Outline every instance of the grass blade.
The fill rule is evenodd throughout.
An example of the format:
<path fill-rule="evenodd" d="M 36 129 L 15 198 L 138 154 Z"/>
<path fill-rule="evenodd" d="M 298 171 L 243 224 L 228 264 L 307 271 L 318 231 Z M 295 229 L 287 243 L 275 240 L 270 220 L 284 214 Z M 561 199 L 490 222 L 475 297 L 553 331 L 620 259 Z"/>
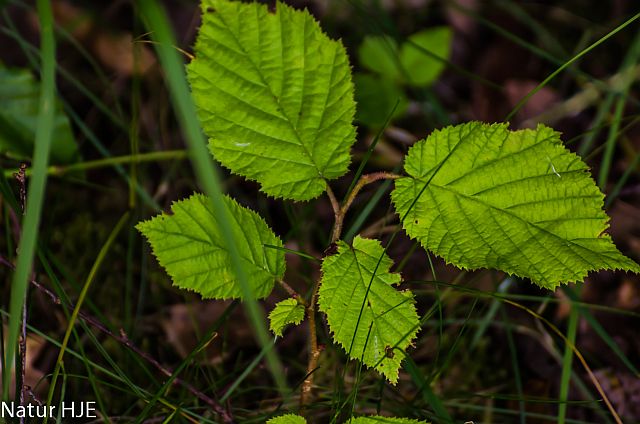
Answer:
<path fill-rule="evenodd" d="M 195 173 L 206 194 L 210 196 L 214 209 L 220 212 L 219 221 L 220 231 L 231 258 L 233 269 L 239 281 L 243 292 L 244 306 L 252 324 L 253 330 L 262 348 L 267 350 L 266 359 L 279 391 L 283 396 L 288 392 L 281 363 L 274 350 L 268 349 L 271 341 L 265 322 L 265 314 L 254 297 L 231 230 L 231 218 L 223 200 L 219 177 L 208 150 L 196 114 L 195 106 L 191 97 L 184 71 L 184 67 L 175 47 L 175 39 L 165 13 L 155 0 L 144 0 L 139 3 L 140 11 L 155 42 L 155 47 L 166 75 L 166 79 L 178 118 L 185 136 Z"/>
<path fill-rule="evenodd" d="M 90 271 L 86 281 L 81 291 L 69 321 L 57 359 L 47 400 L 47 406 L 51 405 L 56 386 L 58 376 L 63 364 L 63 358 L 76 321 L 80 312 L 81 307 L 92 283 L 109 250 L 120 231 L 128 219 L 129 214 L 127 211 L 120 219 L 112 231 L 107 240 L 101 249 L 95 262 Z"/>
<path fill-rule="evenodd" d="M 606 190 L 607 181 L 613 160 L 613 156 L 618 138 L 620 125 L 630 89 L 635 79 L 632 73 L 629 72 L 630 68 L 637 63 L 640 53 L 640 33 L 635 39 L 621 66 L 620 72 L 624 77 L 623 86 L 621 90 L 620 96 L 617 100 L 614 112 L 613 121 L 609 131 L 607 139 L 605 143 L 605 150 L 601 164 L 598 179 L 598 184 L 602 191 Z"/>
<path fill-rule="evenodd" d="M 640 13 L 638 13 L 633 16 L 598 40 L 567 61 L 559 67 L 546 78 L 519 101 L 509 114 L 505 117 L 504 121 L 506 122 L 513 118 L 518 111 L 539 91 L 549 83 L 553 79 L 572 64 L 622 30 L 640 18 Z"/>
<path fill-rule="evenodd" d="M 10 315 L 5 364 L 7 368 L 3 368 L 3 396 L 6 400 L 9 396 L 9 388 L 21 319 L 20 313 L 25 299 L 35 252 L 47 178 L 46 170 L 48 161 L 54 123 L 55 71 L 56 66 L 55 49 L 55 41 L 53 31 L 53 18 L 51 6 L 48 0 L 38 0 L 37 5 L 41 31 L 41 55 L 42 59 L 41 88 L 33 160 L 33 175 L 29 189 L 26 206 L 26 215 L 23 222 L 23 228 L 15 271 L 13 275 L 11 295 L 9 309 Z"/>
<path fill-rule="evenodd" d="M 560 403 L 558 407 L 558 424 L 564 424 L 566 421 L 566 416 L 568 395 L 572 370 L 572 366 L 573 352 L 568 343 L 565 347 L 562 363 L 562 369 L 559 398 Z M 569 317 L 567 332 L 567 338 L 573 346 L 575 344 L 576 337 L 577 333 L 578 312 L 575 306 L 572 305 Z"/>

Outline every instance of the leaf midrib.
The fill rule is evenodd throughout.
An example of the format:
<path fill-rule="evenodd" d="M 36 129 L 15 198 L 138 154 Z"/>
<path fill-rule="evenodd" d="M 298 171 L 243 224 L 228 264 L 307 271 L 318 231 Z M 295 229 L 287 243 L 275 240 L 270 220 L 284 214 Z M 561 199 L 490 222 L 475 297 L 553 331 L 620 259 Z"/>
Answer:
<path fill-rule="evenodd" d="M 259 76 L 262 82 L 277 104 L 280 113 L 291 129 L 303 151 L 313 165 L 321 179 L 325 179 L 318 165 L 313 158 L 307 147 L 303 142 L 297 129 L 289 117 L 284 112 L 284 108 L 281 106 L 279 97 L 275 94 L 266 80 L 260 68 L 252 59 L 244 47 L 240 42 L 235 33 L 227 23 L 221 13 L 217 13 L 220 20 L 229 33 L 233 38 L 236 44 L 240 49 L 242 53 L 247 59 Z M 278 28 L 282 39 L 282 26 L 278 24 Z M 281 49 L 283 48 L 281 40 L 280 45 Z M 305 69 L 303 66 L 303 74 Z M 306 17 L 305 19 L 305 26 L 306 24 Z"/>
<path fill-rule="evenodd" d="M 594 251 L 574 242 L 575 239 L 565 239 L 557 235 L 534 223 L 528 221 L 512 212 L 501 208 L 476 197 L 462 193 L 449 187 L 435 184 L 431 182 L 430 187 L 438 188 L 464 198 L 468 200 L 482 204 L 482 205 L 512 217 L 549 235 L 556 239 L 560 240 L 562 242 L 567 242 L 583 250 L 595 255 L 605 257 L 615 262 L 619 261 L 618 260 L 600 252 Z M 594 236 L 593 239 L 597 239 L 602 238 L 599 236 Z"/>

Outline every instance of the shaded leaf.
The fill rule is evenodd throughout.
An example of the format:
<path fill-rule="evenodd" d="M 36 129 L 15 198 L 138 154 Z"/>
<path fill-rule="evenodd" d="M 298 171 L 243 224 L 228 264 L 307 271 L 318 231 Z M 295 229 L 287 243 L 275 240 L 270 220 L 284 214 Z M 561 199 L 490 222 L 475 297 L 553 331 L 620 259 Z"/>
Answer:
<path fill-rule="evenodd" d="M 436 80 L 446 65 L 445 61 L 449 59 L 452 36 L 451 30 L 447 27 L 436 27 L 413 34 L 402 45 L 400 53 L 400 59 L 406 78 L 406 83 L 417 86 L 425 86 L 430 84 Z M 432 55 L 441 59 L 442 60 L 435 59 Z"/>
<path fill-rule="evenodd" d="M 396 42 L 393 38 L 386 36 L 366 36 L 358 49 L 358 58 L 361 66 L 369 70 L 377 73 L 385 77 L 390 80 L 399 80 L 401 75 L 400 67 L 399 50 Z"/>
<path fill-rule="evenodd" d="M 7 153 L 19 159 L 26 159 L 32 156 L 39 109 L 40 84 L 27 69 L 9 69 L 0 65 L 0 126 L 0 153 Z M 52 163 L 69 163 L 77 159 L 78 152 L 69 121 L 60 102 L 56 101 L 54 105 L 54 129 L 52 137 L 50 154 Z"/>
<path fill-rule="evenodd" d="M 392 119 L 403 115 L 407 108 L 408 102 L 402 90 L 393 82 L 386 78 L 372 75 L 362 74 L 354 74 L 354 81 L 356 89 L 355 96 L 358 107 L 356 118 L 360 122 L 371 127 L 380 127 L 384 125 L 393 110 Z"/>

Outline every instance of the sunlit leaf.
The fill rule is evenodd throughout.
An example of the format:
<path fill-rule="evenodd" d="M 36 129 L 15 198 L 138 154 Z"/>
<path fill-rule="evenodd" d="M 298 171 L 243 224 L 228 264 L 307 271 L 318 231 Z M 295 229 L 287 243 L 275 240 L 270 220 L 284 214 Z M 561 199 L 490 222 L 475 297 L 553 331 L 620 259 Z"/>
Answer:
<path fill-rule="evenodd" d="M 342 346 L 352 359 L 362 360 L 365 365 L 373 367 L 393 383 L 397 382 L 399 369 L 404 356 L 404 352 L 411 344 L 419 329 L 419 322 L 414 303 L 413 295 L 409 290 L 400 291 L 393 287 L 401 282 L 401 275 L 389 272 L 393 262 L 386 254 L 378 241 L 356 236 L 351 247 L 342 241 L 338 242 L 338 253 L 325 258 L 322 265 L 322 276 L 318 300 L 319 307 L 327 316 L 327 320 L 335 342 Z"/>
<path fill-rule="evenodd" d="M 259 182 L 263 192 L 275 197 L 299 200 L 316 198 L 326 189 L 326 181 L 345 175 L 350 161 L 350 148 L 355 140 L 355 129 L 352 124 L 355 113 L 350 65 L 343 44 L 328 38 L 308 11 L 298 11 L 282 3 L 277 3 L 274 13 L 265 4 L 206 0 L 202 2 L 203 18 L 195 48 L 195 59 L 188 65 L 188 75 L 203 128 L 209 137 L 210 149 L 216 159 L 233 172 Z"/>
<path fill-rule="evenodd" d="M 218 226 L 218 215 L 205 195 L 196 194 L 185 200 L 174 202 L 172 206 L 172 215 L 163 214 L 138 224 L 137 228 L 148 240 L 158 261 L 165 269 L 177 287 L 197 292 L 205 298 L 225 299 L 242 297 L 242 290 L 233 270 L 228 249 L 224 245 L 224 240 Z M 238 241 L 237 248 L 242 258 L 255 298 L 263 298 L 269 295 L 273 288 L 276 279 L 282 278 L 285 270 L 284 252 L 279 249 L 267 248 L 263 245 L 282 246 L 282 242 L 272 231 L 259 215 L 247 208 L 241 206 L 233 199 L 225 196 L 225 203 L 233 219 L 232 228 L 234 239 Z"/>
<path fill-rule="evenodd" d="M 540 286 L 552 289 L 562 283 L 582 281 L 589 272 L 604 269 L 618 269 L 639 272 L 640 266 L 620 253 L 607 233 L 608 218 L 603 209 L 603 196 L 590 175 L 586 164 L 563 146 L 558 133 L 541 124 L 536 130 L 509 131 L 506 124 L 487 124 L 472 122 L 435 131 L 428 138 L 417 143 L 410 149 L 405 162 L 406 177 L 397 180 L 391 199 L 403 220 L 402 225 L 410 236 L 418 240 L 423 246 L 456 266 L 467 269 L 493 268 L 530 279 Z"/>

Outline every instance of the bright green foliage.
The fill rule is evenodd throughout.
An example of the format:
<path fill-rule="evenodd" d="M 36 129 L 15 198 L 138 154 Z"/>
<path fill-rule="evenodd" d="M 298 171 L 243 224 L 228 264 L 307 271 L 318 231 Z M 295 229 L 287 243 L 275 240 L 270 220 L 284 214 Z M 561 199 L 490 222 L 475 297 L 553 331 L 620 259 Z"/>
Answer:
<path fill-rule="evenodd" d="M 402 281 L 400 275 L 391 273 L 392 260 L 386 255 L 379 241 L 356 236 L 351 247 L 342 241 L 338 242 L 338 253 L 325 258 L 322 265 L 322 276 L 318 300 L 320 310 L 326 313 L 328 322 L 334 341 L 340 344 L 352 359 L 362 360 L 365 365 L 373 367 L 395 384 L 398 378 L 398 371 L 404 356 L 404 351 L 411 343 L 419 330 L 419 322 L 414 303 L 413 295 L 409 290 L 399 291 L 392 286 Z"/>
<path fill-rule="evenodd" d="M 390 37 L 386 36 L 366 36 L 358 49 L 358 58 L 361 66 L 367 69 L 383 76 L 391 80 L 401 80 L 401 73 L 398 47 L 396 41 Z M 360 106 L 358 101 L 358 107 Z"/>
<path fill-rule="evenodd" d="M 270 419 L 266 424 L 305 424 L 307 423 L 306 419 L 300 416 L 291 414 L 286 414 L 288 415 L 284 415 Z"/>
<path fill-rule="evenodd" d="M 299 200 L 314 199 L 326 189 L 326 181 L 346 174 L 350 159 L 350 148 L 355 140 L 355 129 L 352 124 L 355 112 L 351 71 L 345 49 L 340 42 L 330 40 L 307 11 L 297 11 L 282 3 L 277 3 L 276 11 L 271 14 L 266 5 L 218 0 L 202 1 L 203 21 L 195 47 L 196 58 L 188 65 L 188 75 L 204 130 L 210 138 L 210 148 L 214 157 L 233 172 L 259 182 L 264 193 L 275 197 Z"/>
<path fill-rule="evenodd" d="M 39 108 L 40 85 L 28 70 L 16 69 L 7 69 L 0 64 L 0 153 L 8 153 L 20 159 L 29 158 L 33 152 L 33 141 L 35 137 L 36 125 Z M 77 148 L 68 118 L 64 112 L 60 102 L 55 102 L 54 128 L 50 154 L 53 163 L 68 163 L 77 158 Z"/>
<path fill-rule="evenodd" d="M 435 81 L 442 71 L 450 54 L 450 48 L 452 37 L 452 33 L 448 27 L 436 27 L 416 33 L 410 36 L 407 41 L 403 43 L 400 53 L 400 58 L 406 77 L 406 83 L 415 86 L 426 86 Z M 442 60 L 439 60 L 431 56 L 432 55 Z"/>
<path fill-rule="evenodd" d="M 199 293 L 205 298 L 225 299 L 242 297 L 241 288 L 232 269 L 229 253 L 224 245 L 216 214 L 209 199 L 205 195 L 196 194 L 187 199 L 172 203 L 172 215 L 163 214 L 138 224 L 137 228 L 150 242 L 154 254 L 170 276 L 176 286 Z M 238 243 L 237 248 L 242 257 L 249 280 L 256 298 L 263 298 L 270 294 L 276 279 L 282 278 L 285 270 L 284 254 L 282 250 L 263 247 L 266 245 L 283 246 L 281 241 L 258 214 L 240 205 L 230 197 L 225 197 L 225 202 L 233 221 L 232 230 Z"/>
<path fill-rule="evenodd" d="M 348 424 L 427 424 L 427 421 L 422 421 L 404 418 L 395 418 L 376 416 L 369 416 L 367 417 L 363 417 L 353 418 L 348 421 Z"/>
<path fill-rule="evenodd" d="M 348 422 L 348 424 L 427 424 L 427 421 L 422 421 L 404 418 L 397 418 L 377 416 L 369 416 L 367 417 L 363 417 L 351 418 Z M 266 424 L 305 424 L 307 423 L 306 419 L 297 415 L 289 414 L 270 419 Z"/>
<path fill-rule="evenodd" d="M 382 127 L 388 120 L 392 111 L 391 119 L 398 117 L 404 114 L 408 105 L 408 101 L 401 88 L 388 78 L 375 75 L 365 74 L 354 74 L 354 81 L 356 89 L 355 96 L 358 107 L 356 118 L 359 122 L 372 127 Z"/>
<path fill-rule="evenodd" d="M 367 417 L 363 417 L 351 418 L 348 422 L 348 424 L 427 424 L 427 421 L 422 421 L 404 418 L 397 418 L 377 416 L 369 416 Z M 297 415 L 289 414 L 270 419 L 266 424 L 305 424 L 307 423 L 306 419 Z"/>
<path fill-rule="evenodd" d="M 552 289 L 562 283 L 582 281 L 589 271 L 604 269 L 618 269 L 640 271 L 640 265 L 621 255 L 606 232 L 608 218 L 603 209 L 603 196 L 591 178 L 586 164 L 563 146 L 558 133 L 542 125 L 535 130 L 509 131 L 506 124 L 487 124 L 472 122 L 435 131 L 427 139 L 414 144 L 405 160 L 405 170 L 409 176 L 397 180 L 392 199 L 406 232 L 425 247 L 454 265 L 467 269 L 496 268 L 531 280 L 540 286 Z"/>
<path fill-rule="evenodd" d="M 269 315 L 270 327 L 273 332 L 276 336 L 281 336 L 285 327 L 289 324 L 300 324 L 304 318 L 305 309 L 303 305 L 299 303 L 296 299 L 290 298 L 277 303 L 276 305 Z"/>

